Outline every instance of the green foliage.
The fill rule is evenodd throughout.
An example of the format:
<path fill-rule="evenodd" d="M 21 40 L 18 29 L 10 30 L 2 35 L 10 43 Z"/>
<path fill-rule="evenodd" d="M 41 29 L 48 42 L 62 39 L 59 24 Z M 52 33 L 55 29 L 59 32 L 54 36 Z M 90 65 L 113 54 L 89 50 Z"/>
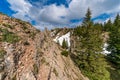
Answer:
<path fill-rule="evenodd" d="M 120 17 L 118 13 L 115 19 L 114 24 L 116 26 L 120 26 Z"/>
<path fill-rule="evenodd" d="M 17 35 L 11 32 L 10 32 L 6 29 L 2 29 L 2 34 L 3 32 L 2 39 L 3 42 L 14 43 L 18 42 L 20 39 Z"/>
<path fill-rule="evenodd" d="M 110 73 L 105 69 L 100 70 L 104 72 L 95 72 L 87 71 L 83 72 L 87 75 L 85 76 L 88 76 L 90 80 L 110 80 Z M 103 75 L 103 73 L 104 73 L 104 74 Z"/>
<path fill-rule="evenodd" d="M 13 29 L 14 27 L 9 24 L 4 24 L 2 25 L 8 28 Z"/>
<path fill-rule="evenodd" d="M 65 50 L 64 50 L 60 53 L 66 57 L 69 55 L 69 52 Z"/>
<path fill-rule="evenodd" d="M 108 31 L 106 32 L 112 31 L 113 24 L 112 23 L 110 19 L 107 21 L 108 22 L 104 24 L 104 31 Z"/>
<path fill-rule="evenodd" d="M 33 66 L 33 70 L 34 74 L 38 74 L 39 70 L 37 64 L 34 64 Z"/>
<path fill-rule="evenodd" d="M 103 43 L 101 36 L 103 28 L 101 27 L 104 25 L 99 24 L 95 24 L 91 25 L 92 21 L 91 23 L 91 15 L 90 17 L 91 13 L 89 9 L 88 11 L 85 18 L 83 22 L 84 25 L 82 26 L 80 26 L 74 29 L 74 34 L 77 38 L 76 39 L 77 43 L 76 44 L 77 46 L 75 47 L 77 50 L 75 55 L 74 56 L 73 60 L 78 67 L 79 67 L 83 74 L 87 76 L 90 80 L 110 80 L 110 74 L 108 70 L 106 69 L 108 65 L 104 55 L 102 53 L 101 55 Z"/>
<path fill-rule="evenodd" d="M 65 42 L 65 38 L 62 43 L 62 48 L 67 49 L 68 48 L 68 44 L 66 40 Z"/>
<path fill-rule="evenodd" d="M 92 25 L 91 16 L 91 10 L 88 8 L 87 12 L 83 21 L 83 26 L 86 26 L 87 27 Z"/>
<path fill-rule="evenodd" d="M 17 80 L 16 74 L 12 79 L 13 80 Z"/>
<path fill-rule="evenodd" d="M 22 28 L 23 30 L 27 30 L 28 29 L 26 25 L 27 24 L 23 24 Z"/>
<path fill-rule="evenodd" d="M 2 49 L 0 49 L 0 58 L 3 58 L 6 53 L 6 51 Z"/>
<path fill-rule="evenodd" d="M 108 49 L 110 52 L 111 50 L 111 55 L 110 53 L 107 57 L 110 62 L 116 66 L 116 68 L 120 68 L 120 16 L 118 15 L 117 15 L 113 25 L 114 25 L 111 31 L 110 32 L 110 36 L 109 34 L 110 37 L 108 41 L 109 44 Z"/>
<path fill-rule="evenodd" d="M 46 63 L 46 59 L 43 57 L 41 60 L 42 65 L 43 64 Z"/>
<path fill-rule="evenodd" d="M 33 39 L 35 38 L 36 33 L 34 32 L 30 32 L 30 33 L 29 37 Z"/>
<path fill-rule="evenodd" d="M 111 80 L 119 80 L 120 78 L 120 69 L 115 69 L 111 67 L 107 69 L 109 70 L 107 71 L 109 71 L 111 76 L 110 77 Z"/>
<path fill-rule="evenodd" d="M 76 54 L 71 56 L 73 57 L 72 58 L 75 63 L 80 69 L 84 74 L 84 75 L 88 76 L 90 80 L 119 80 L 120 73 L 119 69 L 120 71 L 120 18 L 119 14 L 117 15 L 115 20 L 113 24 L 109 18 L 108 22 L 103 25 L 97 23 L 92 25 L 88 25 L 86 24 L 90 24 L 91 14 L 90 10 L 87 11 L 86 16 L 83 22 L 83 26 L 80 26 L 74 29 L 74 34 L 76 37 L 75 39 L 77 43 L 76 44 L 75 46 L 76 50 Z M 107 49 L 112 53 L 105 56 L 101 54 L 102 50 L 103 42 L 100 36 L 102 36 L 101 35 L 103 31 L 109 32 L 109 38 L 107 43 L 109 44 L 108 48 Z M 112 69 L 114 66 L 114 70 L 109 68 L 108 66 L 111 66 L 112 64 Z M 107 63 L 111 62 L 110 63 L 110 64 Z"/>
<path fill-rule="evenodd" d="M 75 59 L 74 60 L 76 64 L 84 74 L 90 78 L 90 80 L 109 80 L 110 76 L 109 72 L 106 69 L 107 65 L 106 61 L 104 57 L 105 56 L 101 54 L 102 50 L 102 39 L 100 37 L 102 31 L 100 31 L 101 29 L 100 30 L 99 28 L 99 32 L 97 28 L 93 27 L 88 27 L 90 28 L 84 27 L 77 27 L 74 32 L 75 32 L 75 36 L 76 34 L 79 38 L 79 42 L 81 42 L 78 48 L 81 51 L 77 52 L 77 55 Z"/>

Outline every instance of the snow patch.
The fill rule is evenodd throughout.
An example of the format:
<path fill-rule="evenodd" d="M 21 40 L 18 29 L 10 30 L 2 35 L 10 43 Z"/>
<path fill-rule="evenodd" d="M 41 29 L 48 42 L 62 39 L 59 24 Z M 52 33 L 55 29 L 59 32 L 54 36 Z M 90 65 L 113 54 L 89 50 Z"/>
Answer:
<path fill-rule="evenodd" d="M 55 39 L 52 40 L 55 41 L 56 43 L 60 42 L 59 43 L 62 47 L 62 45 L 64 38 L 67 43 L 69 48 L 70 46 L 70 32 L 66 33 L 66 34 L 61 36 L 61 38 L 58 34 Z"/>
<path fill-rule="evenodd" d="M 104 43 L 103 50 L 103 54 L 105 54 L 106 55 L 112 53 L 108 51 L 107 50 L 108 44 L 106 43 Z"/>

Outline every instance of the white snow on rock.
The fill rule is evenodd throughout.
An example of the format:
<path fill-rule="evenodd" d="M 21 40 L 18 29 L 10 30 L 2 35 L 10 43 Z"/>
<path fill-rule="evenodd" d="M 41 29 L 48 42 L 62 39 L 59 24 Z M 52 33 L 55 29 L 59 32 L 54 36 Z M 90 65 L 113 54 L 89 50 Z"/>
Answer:
<path fill-rule="evenodd" d="M 68 47 L 70 47 L 70 32 L 66 33 L 66 34 L 61 36 L 61 38 L 58 34 L 55 39 L 52 40 L 56 42 L 56 43 L 60 42 L 59 43 L 62 47 L 62 45 L 64 38 L 67 43 L 68 43 Z"/>
<path fill-rule="evenodd" d="M 108 51 L 107 50 L 108 44 L 106 43 L 104 43 L 103 50 L 103 54 L 105 54 L 106 55 L 112 53 Z"/>

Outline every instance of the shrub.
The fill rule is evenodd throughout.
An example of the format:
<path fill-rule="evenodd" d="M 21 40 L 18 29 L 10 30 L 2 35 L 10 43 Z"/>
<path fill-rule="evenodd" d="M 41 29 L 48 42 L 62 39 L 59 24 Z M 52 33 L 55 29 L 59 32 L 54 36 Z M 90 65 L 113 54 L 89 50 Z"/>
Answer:
<path fill-rule="evenodd" d="M 30 38 L 34 39 L 36 34 L 35 32 L 31 32 L 29 36 Z"/>
<path fill-rule="evenodd" d="M 6 53 L 6 51 L 1 49 L 0 50 L 0 58 L 3 58 Z"/>
<path fill-rule="evenodd" d="M 4 24 L 2 25 L 8 28 L 13 29 L 14 27 L 9 24 Z"/>
<path fill-rule="evenodd" d="M 33 70 L 34 74 L 38 74 L 39 71 L 38 68 L 37 64 L 34 64 L 33 67 L 34 72 Z"/>
<path fill-rule="evenodd" d="M 61 52 L 61 54 L 67 57 L 69 53 L 69 52 L 65 50 Z"/>
<path fill-rule="evenodd" d="M 27 40 L 26 42 L 25 40 L 24 45 L 30 45 L 30 44 Z"/>
<path fill-rule="evenodd" d="M 17 80 L 16 74 L 15 76 L 13 76 L 12 80 Z"/>
<path fill-rule="evenodd" d="M 58 73 L 56 69 L 54 67 L 53 72 L 56 76 L 58 76 Z"/>
<path fill-rule="evenodd" d="M 17 35 L 13 33 L 8 31 L 7 29 L 3 29 L 2 32 L 3 32 L 2 39 L 3 42 L 14 43 L 18 42 L 20 39 Z"/>

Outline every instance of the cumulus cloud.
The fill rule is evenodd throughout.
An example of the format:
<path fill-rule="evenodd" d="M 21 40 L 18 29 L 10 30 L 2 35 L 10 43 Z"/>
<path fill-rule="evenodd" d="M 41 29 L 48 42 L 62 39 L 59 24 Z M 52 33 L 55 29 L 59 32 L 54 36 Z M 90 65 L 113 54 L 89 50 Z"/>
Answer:
<path fill-rule="evenodd" d="M 15 11 L 15 14 L 13 14 L 14 17 L 22 19 L 22 20 L 31 21 L 31 20 L 28 14 L 29 14 L 29 11 L 32 6 L 32 5 L 24 0 L 7 0 L 11 6 L 10 5 L 11 10 Z"/>
<path fill-rule="evenodd" d="M 105 13 L 108 14 L 113 14 L 120 13 L 120 0 L 89 0 L 91 1 L 85 0 L 66 0 L 67 4 L 68 2 L 68 6 L 67 8 L 64 4 L 58 5 L 54 4 L 44 5 L 48 0 L 40 0 L 33 2 L 33 0 L 7 0 L 10 5 L 11 10 L 15 11 L 17 13 L 13 14 L 14 17 L 31 22 L 32 20 L 36 21 L 36 27 L 39 28 L 43 29 L 44 27 L 53 28 L 53 26 L 60 26 L 58 27 L 67 26 L 75 26 L 75 24 L 77 25 L 81 22 L 75 23 L 70 21 L 74 19 L 79 19 L 83 18 L 85 14 L 88 7 L 92 10 L 92 14 L 93 18 L 94 18 L 100 15 Z M 94 21 L 104 21 L 100 19 L 96 20 Z"/>
<path fill-rule="evenodd" d="M 61 5 L 62 6 L 56 6 L 54 3 L 53 5 L 47 6 L 42 9 L 40 13 L 40 20 L 46 22 L 48 22 L 54 24 L 63 24 L 68 23 L 68 21 L 65 17 L 67 14 L 67 8 L 66 10 L 65 6 Z"/>

